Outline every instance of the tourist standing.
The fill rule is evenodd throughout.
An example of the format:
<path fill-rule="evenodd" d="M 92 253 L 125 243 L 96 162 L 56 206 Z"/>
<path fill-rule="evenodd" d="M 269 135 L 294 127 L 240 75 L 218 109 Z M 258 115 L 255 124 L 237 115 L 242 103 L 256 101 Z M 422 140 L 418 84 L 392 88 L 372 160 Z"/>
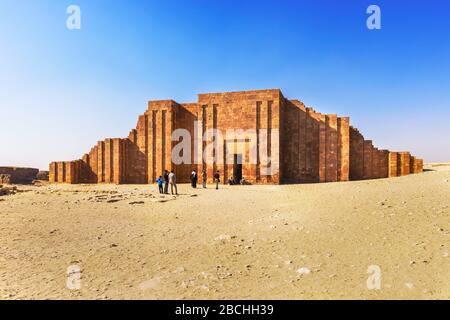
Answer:
<path fill-rule="evenodd" d="M 192 188 L 194 188 L 195 189 L 197 185 L 198 178 L 197 174 L 195 170 L 193 170 L 191 174 L 191 184 Z"/>
<path fill-rule="evenodd" d="M 165 193 L 163 191 L 163 181 L 162 176 L 159 176 L 159 177 L 156 182 L 157 182 L 158 187 L 159 191 L 160 195 L 161 194 Z"/>
<path fill-rule="evenodd" d="M 218 170 L 214 175 L 214 181 L 216 184 L 216 190 L 220 189 L 219 188 L 220 178 L 220 173 Z"/>
<path fill-rule="evenodd" d="M 176 176 L 173 171 L 171 171 L 168 177 L 169 177 L 169 182 L 171 189 L 171 193 L 173 196 L 174 192 L 174 188 L 175 190 L 175 195 L 178 195 L 177 191 Z"/>
<path fill-rule="evenodd" d="M 164 174 L 164 193 L 167 194 L 168 194 L 169 184 L 169 173 L 166 169 L 165 171 Z"/>
<path fill-rule="evenodd" d="M 204 189 L 206 189 L 207 179 L 207 172 L 208 171 L 204 170 L 202 172 L 202 184 Z"/>

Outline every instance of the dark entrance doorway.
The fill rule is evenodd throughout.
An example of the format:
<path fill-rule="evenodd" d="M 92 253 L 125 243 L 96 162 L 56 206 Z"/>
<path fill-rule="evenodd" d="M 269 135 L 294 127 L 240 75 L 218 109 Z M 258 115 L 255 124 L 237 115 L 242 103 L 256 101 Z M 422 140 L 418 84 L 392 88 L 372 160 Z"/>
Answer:
<path fill-rule="evenodd" d="M 242 178 L 242 166 L 243 162 L 242 155 L 240 154 L 235 154 L 234 156 L 233 175 L 234 182 L 235 184 L 239 184 Z"/>

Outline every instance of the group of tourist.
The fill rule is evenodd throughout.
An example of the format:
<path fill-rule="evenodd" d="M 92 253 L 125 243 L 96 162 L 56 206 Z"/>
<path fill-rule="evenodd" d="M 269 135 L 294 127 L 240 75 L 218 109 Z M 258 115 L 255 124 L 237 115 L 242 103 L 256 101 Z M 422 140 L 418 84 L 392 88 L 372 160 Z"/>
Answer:
<path fill-rule="evenodd" d="M 164 174 L 157 179 L 156 182 L 158 186 L 160 194 L 169 194 L 169 186 L 170 184 L 171 194 L 174 195 L 178 195 L 177 188 L 176 180 L 176 176 L 174 172 L 172 171 L 169 173 L 166 169 L 164 173 Z"/>
<path fill-rule="evenodd" d="M 191 185 L 193 189 L 197 188 L 198 179 L 198 175 L 196 171 L 197 170 L 193 170 L 190 177 Z M 220 178 L 220 171 L 216 171 L 216 172 L 213 177 L 213 180 L 216 186 L 216 190 L 220 189 L 219 188 Z M 204 169 L 202 172 L 202 186 L 205 190 L 207 186 L 207 178 L 208 178 L 206 169 L 205 171 Z"/>
<path fill-rule="evenodd" d="M 172 171 L 169 173 L 166 169 L 164 174 L 158 177 L 156 181 L 160 194 L 169 194 L 169 186 L 170 184 L 171 194 L 174 195 L 178 195 L 177 189 L 176 178 L 176 174 Z M 191 184 L 192 188 L 197 188 L 198 176 L 196 170 L 193 170 L 190 177 Z M 220 173 L 218 170 L 214 175 L 214 182 L 216 186 L 216 190 L 220 189 L 219 188 L 220 180 Z M 202 187 L 206 189 L 207 185 L 207 174 L 206 170 L 203 170 L 202 175 Z"/>

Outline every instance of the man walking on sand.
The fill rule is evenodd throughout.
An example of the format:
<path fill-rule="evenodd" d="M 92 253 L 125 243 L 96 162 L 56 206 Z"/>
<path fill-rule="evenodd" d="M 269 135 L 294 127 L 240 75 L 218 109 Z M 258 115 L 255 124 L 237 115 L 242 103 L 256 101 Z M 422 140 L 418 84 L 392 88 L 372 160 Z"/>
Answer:
<path fill-rule="evenodd" d="M 171 189 L 171 193 L 173 196 L 174 192 L 174 188 L 175 190 L 175 195 L 178 195 L 177 191 L 176 178 L 176 177 L 173 171 L 171 171 L 168 177 Z"/>
<path fill-rule="evenodd" d="M 163 178 L 164 182 L 164 194 L 168 194 L 169 184 L 169 172 L 166 170 L 165 169 Z"/>
<path fill-rule="evenodd" d="M 204 170 L 202 172 L 202 185 L 204 189 L 206 189 L 207 179 L 207 172 L 208 171 Z"/>
<path fill-rule="evenodd" d="M 220 178 L 220 173 L 218 170 L 214 175 L 214 181 L 216 184 L 216 190 L 220 189 L 219 188 Z"/>

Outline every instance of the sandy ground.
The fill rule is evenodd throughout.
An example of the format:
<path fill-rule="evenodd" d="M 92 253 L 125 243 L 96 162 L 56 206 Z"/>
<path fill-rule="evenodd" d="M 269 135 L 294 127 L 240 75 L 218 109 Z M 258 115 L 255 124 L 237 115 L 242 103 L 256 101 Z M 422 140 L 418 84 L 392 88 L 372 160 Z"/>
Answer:
<path fill-rule="evenodd" d="M 180 196 L 159 198 L 154 186 L 71 185 L 19 186 L 27 192 L 0 197 L 0 299 L 401 299 L 450 299 L 450 165 L 440 165 L 420 175 L 381 180 L 309 185 L 224 187 L 220 190 L 193 190 L 187 185 L 179 186 Z M 369 291 L 367 284 L 369 266 L 379 266 L 381 273 L 381 289 Z M 67 275 L 69 266 L 78 266 L 81 270 L 80 290 L 67 289 L 67 278 L 76 280 L 77 274 Z"/>

